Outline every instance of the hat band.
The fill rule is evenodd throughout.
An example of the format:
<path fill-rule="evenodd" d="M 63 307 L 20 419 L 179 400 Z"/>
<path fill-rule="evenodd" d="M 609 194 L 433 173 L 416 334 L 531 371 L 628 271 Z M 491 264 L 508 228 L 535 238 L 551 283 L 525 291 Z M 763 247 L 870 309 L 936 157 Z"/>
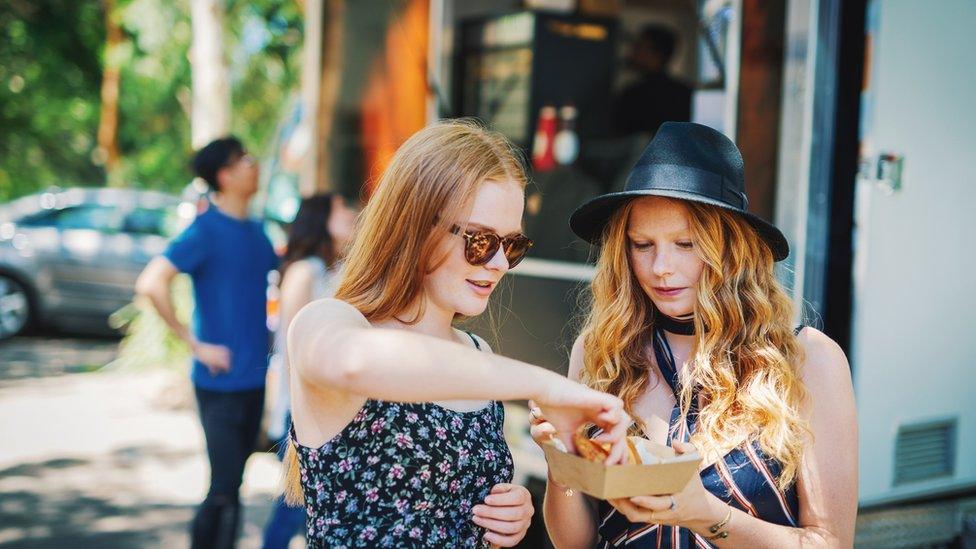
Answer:
<path fill-rule="evenodd" d="M 625 191 L 638 192 L 644 190 L 662 190 L 696 194 L 713 200 L 717 200 L 744 211 L 748 208 L 748 200 L 744 193 L 735 189 L 731 181 L 717 173 L 687 166 L 672 164 L 650 164 L 642 166 L 635 166 L 626 182 Z"/>

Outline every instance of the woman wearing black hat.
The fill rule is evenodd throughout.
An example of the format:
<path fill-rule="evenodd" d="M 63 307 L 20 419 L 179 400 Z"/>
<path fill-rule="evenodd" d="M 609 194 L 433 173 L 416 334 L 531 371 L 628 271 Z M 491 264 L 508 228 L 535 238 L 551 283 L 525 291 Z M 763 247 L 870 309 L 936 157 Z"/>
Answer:
<path fill-rule="evenodd" d="M 794 310 L 790 298 L 774 276 L 774 263 L 789 255 L 788 244 L 779 229 L 746 211 L 741 155 L 733 143 L 717 131 L 692 123 L 665 123 L 630 174 L 625 191 L 601 196 L 583 205 L 572 215 L 571 226 L 580 237 L 602 246 L 592 287 L 592 309 L 571 354 L 569 377 L 620 397 L 635 422 L 631 430 L 656 442 L 673 446 L 679 452 L 700 451 L 703 468 L 680 493 L 597 502 L 549 483 L 544 510 L 548 530 L 556 546 L 707 547 L 711 545 L 742 547 L 850 547 L 853 541 L 857 499 L 857 422 L 848 362 L 842 350 L 831 339 L 813 328 L 793 329 Z M 551 436 L 551 428 L 534 408 L 532 434 L 539 441 Z"/>

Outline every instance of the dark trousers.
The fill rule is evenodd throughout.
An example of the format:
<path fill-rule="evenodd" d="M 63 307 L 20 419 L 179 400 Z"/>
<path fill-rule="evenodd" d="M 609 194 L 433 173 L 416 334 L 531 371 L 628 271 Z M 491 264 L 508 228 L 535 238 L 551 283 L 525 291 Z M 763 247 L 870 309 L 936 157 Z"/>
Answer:
<path fill-rule="evenodd" d="M 265 389 L 237 392 L 217 392 L 196 388 L 199 413 L 205 436 L 211 471 L 211 484 L 206 498 L 198 509 L 191 525 L 191 547 L 195 549 L 234 548 L 238 534 L 240 513 L 239 493 L 246 461 L 255 446 L 263 410 Z"/>

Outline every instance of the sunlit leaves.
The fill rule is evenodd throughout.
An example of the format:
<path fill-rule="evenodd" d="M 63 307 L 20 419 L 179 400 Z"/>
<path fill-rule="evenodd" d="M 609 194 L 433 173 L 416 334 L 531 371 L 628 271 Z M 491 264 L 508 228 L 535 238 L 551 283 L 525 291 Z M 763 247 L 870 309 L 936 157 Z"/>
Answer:
<path fill-rule="evenodd" d="M 103 5 L 99 0 L 5 0 L 0 6 L 0 202 L 50 186 L 103 185 L 106 178 L 95 150 L 100 106 L 100 87 L 104 63 L 117 63 L 121 72 L 119 126 L 122 181 L 129 186 L 178 191 L 192 178 L 188 166 L 190 151 L 189 113 L 191 80 L 188 53 L 192 37 L 188 0 L 116 0 L 116 16 L 126 40 L 112 51 L 106 51 Z M 225 52 L 232 64 L 232 128 L 254 151 L 262 153 L 298 84 L 301 38 L 301 10 L 294 0 L 230 0 L 226 1 Z"/>

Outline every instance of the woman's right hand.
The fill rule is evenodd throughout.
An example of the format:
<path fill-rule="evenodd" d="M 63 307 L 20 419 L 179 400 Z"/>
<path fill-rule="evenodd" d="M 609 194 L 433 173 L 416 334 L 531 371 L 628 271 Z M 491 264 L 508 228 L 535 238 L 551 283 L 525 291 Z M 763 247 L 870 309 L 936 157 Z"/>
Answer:
<path fill-rule="evenodd" d="M 596 440 L 611 443 L 612 447 L 606 463 L 610 464 L 619 463 L 626 454 L 626 435 L 632 419 L 624 410 L 622 400 L 617 397 L 588 388 L 581 384 L 564 378 L 562 383 L 555 384 L 536 400 L 541 411 L 538 415 L 541 420 L 538 425 L 533 425 L 533 439 L 539 442 L 555 434 L 566 446 L 570 452 L 575 451 L 572 439 L 573 435 L 580 426 L 589 423 L 596 425 L 604 431 Z"/>
<path fill-rule="evenodd" d="M 547 421 L 542 411 L 534 401 L 528 401 L 529 411 L 530 435 L 536 444 L 540 445 L 557 437 L 555 427 Z"/>

